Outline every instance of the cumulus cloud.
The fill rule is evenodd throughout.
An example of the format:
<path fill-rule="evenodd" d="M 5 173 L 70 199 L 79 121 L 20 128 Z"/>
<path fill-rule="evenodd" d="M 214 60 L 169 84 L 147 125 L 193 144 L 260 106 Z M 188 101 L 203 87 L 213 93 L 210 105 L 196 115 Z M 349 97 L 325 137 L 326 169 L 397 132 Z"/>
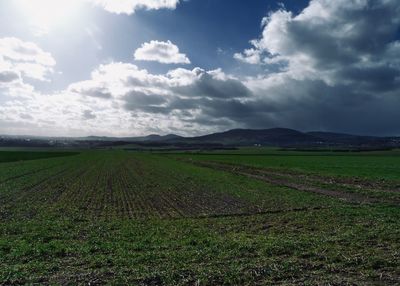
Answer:
<path fill-rule="evenodd" d="M 250 90 L 234 77 L 227 75 L 220 69 L 210 71 L 206 71 L 200 68 L 195 68 L 192 70 L 180 68 L 170 71 L 165 74 L 153 74 L 144 69 L 139 69 L 136 65 L 124 63 L 111 63 L 106 65 L 102 65 L 92 72 L 92 76 L 91 80 L 79 82 L 70 85 L 68 90 L 79 95 L 101 98 L 115 98 L 120 99 L 133 94 L 137 97 L 142 97 L 143 94 L 153 94 L 169 97 L 173 96 L 177 97 L 194 98 L 198 97 L 203 98 L 220 98 L 224 99 L 241 98 L 245 98 L 251 95 Z"/>
<path fill-rule="evenodd" d="M 168 9 L 175 9 L 178 4 L 179 4 L 180 0 L 87 0 L 90 2 L 105 9 L 106 11 L 118 14 L 133 14 L 136 10 L 141 9 L 149 10 Z"/>
<path fill-rule="evenodd" d="M 113 63 L 101 65 L 91 73 L 91 79 L 89 80 L 73 83 L 68 87 L 68 91 L 83 96 L 87 96 L 101 98 L 105 99 L 110 98 L 120 98 L 135 89 L 150 93 L 161 90 L 168 85 L 169 78 L 163 75 L 157 75 L 149 73 L 146 69 L 140 69 L 135 65 L 127 63 L 113 62 Z"/>
<path fill-rule="evenodd" d="M 256 64 L 262 63 L 281 62 L 287 63 L 292 69 L 304 63 L 313 68 L 324 69 L 334 68 L 338 65 L 351 64 L 376 60 L 389 46 L 393 41 L 400 22 L 398 2 L 393 0 L 378 2 L 369 0 L 357 1 L 343 1 L 313 0 L 299 15 L 295 15 L 291 12 L 282 9 L 270 14 L 262 20 L 263 29 L 262 38 L 251 41 L 253 48 L 247 50 L 242 54 L 237 53 L 236 57 L 246 59 L 257 53 L 262 55 L 259 60 L 247 60 Z"/>
<path fill-rule="evenodd" d="M 191 63 L 188 57 L 184 54 L 180 52 L 178 47 L 170 41 L 165 42 L 161 41 L 154 41 L 154 40 L 147 43 L 142 44 L 142 46 L 135 51 L 134 56 L 135 60 L 150 61 L 156 61 L 165 64 L 189 64 Z"/>
<path fill-rule="evenodd" d="M 400 42 L 395 39 L 400 26 L 400 6 L 396 0 L 379 1 L 365 0 L 344 1 L 312 0 L 306 8 L 297 15 L 283 8 L 266 16 L 262 21 L 263 32 L 260 38 L 250 42 L 252 47 L 241 53 L 234 54 L 235 58 L 244 62 L 266 66 L 274 65 L 280 67 L 278 71 L 268 72 L 246 80 L 245 84 L 254 94 L 254 99 L 260 102 L 260 106 L 273 106 L 276 111 L 266 112 L 258 116 L 259 120 L 248 120 L 248 125 L 259 126 L 261 121 L 268 125 L 277 125 L 305 129 L 315 129 L 382 134 L 399 133 L 399 129 L 392 122 L 400 119 L 393 106 L 400 108 L 400 100 L 398 96 L 400 89 L 400 69 L 399 52 Z M 372 115 L 382 111 L 378 118 Z"/>
<path fill-rule="evenodd" d="M 25 82 L 29 79 L 33 79 L 41 81 L 49 81 L 48 76 L 52 73 L 55 62 L 51 54 L 44 51 L 34 43 L 26 42 L 16 38 L 0 38 L 0 81 L 1 109 L 2 115 L 0 118 L 5 125 L 14 122 L 9 118 L 14 118 L 16 122 L 29 120 L 30 111 L 26 110 L 20 112 L 12 113 L 15 111 L 9 106 L 12 102 L 19 101 L 23 107 L 26 101 L 35 100 L 38 93 L 32 84 Z M 37 108 L 37 104 L 30 107 L 33 109 Z M 24 106 L 28 107 L 29 105 Z"/>
<path fill-rule="evenodd" d="M 43 51 L 39 46 L 32 42 L 26 42 L 19 39 L 10 37 L 12 38 L 0 38 L 0 69 L 8 69 L 14 73 L 18 73 L 25 77 L 43 81 L 48 80 L 47 76 L 52 73 L 56 62 L 50 53 Z"/>
<path fill-rule="evenodd" d="M 400 134 L 398 123 L 400 119 L 400 42 L 397 37 L 400 26 L 400 6 L 397 0 L 374 1 L 370 0 L 313 0 L 299 15 L 283 9 L 268 14 L 262 21 L 262 30 L 259 38 L 251 41 L 248 49 L 235 55 L 236 59 L 249 64 L 261 65 L 262 72 L 255 76 L 234 76 L 219 69 L 213 70 L 176 68 L 162 74 L 156 74 L 132 64 L 114 62 L 98 66 L 91 74 L 89 79 L 71 84 L 67 89 L 56 94 L 46 95 L 31 91 L 31 97 L 24 99 L 14 98 L 0 106 L 0 127 L 3 131 L 5 125 L 21 133 L 31 130 L 35 126 L 45 134 L 50 130 L 64 134 L 96 134 L 129 136 L 153 132 L 160 133 L 176 132 L 186 136 L 238 127 L 261 128 L 281 126 L 307 130 L 326 130 L 344 132 L 374 134 Z M 22 70 L 14 69 L 17 59 L 6 58 L 1 52 L 0 63 L 0 85 L 14 85 L 13 91 L 29 90 L 29 86 L 22 84 L 21 77 L 25 76 Z"/>
<path fill-rule="evenodd" d="M 259 64 L 261 63 L 261 59 L 263 52 L 262 50 L 258 48 L 258 45 L 257 40 L 250 41 L 250 43 L 255 47 L 253 48 L 246 49 L 242 52 L 244 53 L 236 53 L 234 54 L 234 58 L 245 63 L 252 64 Z"/>
<path fill-rule="evenodd" d="M 195 68 L 191 73 L 195 75 L 194 79 L 188 84 L 182 84 L 177 86 L 172 89 L 178 94 L 189 95 L 192 97 L 213 98 L 221 98 L 226 99 L 242 97 L 246 97 L 250 96 L 251 91 L 238 80 L 234 78 L 228 77 L 220 70 L 216 70 L 207 72 L 199 68 Z M 175 73 L 174 72 L 170 72 L 170 75 Z"/>
<path fill-rule="evenodd" d="M 233 122 L 229 117 L 245 103 L 241 102 L 248 100 L 251 95 L 251 91 L 235 77 L 226 74 L 220 69 L 209 71 L 197 68 L 191 70 L 180 68 L 172 70 L 164 74 L 153 74 L 132 64 L 120 63 L 111 63 L 106 65 L 102 65 L 92 72 L 91 80 L 72 84 L 67 90 L 78 97 L 99 99 L 111 103 L 115 108 L 119 108 L 123 112 L 128 112 L 136 121 L 138 117 L 157 117 L 166 119 L 163 125 L 170 123 L 172 125 L 185 124 L 181 132 L 195 132 L 188 130 L 196 125 L 196 131 L 206 129 L 206 126 L 201 126 L 201 122 L 206 122 L 206 117 L 220 117 L 219 122 L 229 123 L 233 127 Z M 225 110 L 217 111 L 226 102 Z M 173 132 L 169 126 L 167 132 Z M 208 122 L 216 120 L 209 118 Z M 220 126 L 215 125 L 215 131 Z M 236 118 L 241 117 L 237 114 Z"/>

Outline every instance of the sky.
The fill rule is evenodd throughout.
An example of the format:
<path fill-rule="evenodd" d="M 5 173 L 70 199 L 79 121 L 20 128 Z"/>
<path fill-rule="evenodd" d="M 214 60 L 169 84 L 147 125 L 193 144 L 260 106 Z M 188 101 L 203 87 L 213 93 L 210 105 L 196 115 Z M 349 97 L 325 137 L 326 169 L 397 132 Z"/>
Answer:
<path fill-rule="evenodd" d="M 238 128 L 260 129 L 278 127 L 292 128 L 303 131 L 325 131 L 384 136 L 400 134 L 400 2 L 396 0 L 253 0 L 249 1 L 237 0 L 0 0 L 0 134 L 52 136 L 138 136 L 156 133 L 192 136 Z"/>

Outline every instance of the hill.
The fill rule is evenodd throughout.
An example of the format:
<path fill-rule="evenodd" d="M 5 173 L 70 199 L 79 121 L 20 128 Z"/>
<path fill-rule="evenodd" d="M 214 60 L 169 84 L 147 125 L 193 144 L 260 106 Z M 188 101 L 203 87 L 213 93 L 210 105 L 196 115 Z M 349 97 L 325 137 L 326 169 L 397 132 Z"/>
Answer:
<path fill-rule="evenodd" d="M 137 137 L 106 137 L 94 136 L 69 138 L 65 137 L 7 136 L 6 135 L 0 136 L 0 146 L 7 147 L 75 147 L 90 148 L 114 146 L 121 146 L 135 143 L 141 146 L 158 147 L 189 148 L 212 147 L 255 146 L 299 147 L 303 148 L 330 147 L 367 149 L 396 148 L 400 148 L 400 137 L 392 137 L 364 136 L 340 133 L 313 131 L 315 132 L 303 132 L 286 128 L 273 128 L 269 129 L 236 129 L 194 137 L 184 137 L 173 134 L 164 135 L 152 134 L 147 136 Z"/>
<path fill-rule="evenodd" d="M 203 136 L 188 138 L 185 139 L 186 142 L 199 143 L 212 143 L 228 145 L 265 145 L 276 146 L 299 145 L 319 144 L 320 139 L 312 135 L 300 132 L 295 130 L 283 128 L 274 128 L 270 129 L 255 130 L 251 129 L 235 129 L 224 132 L 210 134 Z"/>

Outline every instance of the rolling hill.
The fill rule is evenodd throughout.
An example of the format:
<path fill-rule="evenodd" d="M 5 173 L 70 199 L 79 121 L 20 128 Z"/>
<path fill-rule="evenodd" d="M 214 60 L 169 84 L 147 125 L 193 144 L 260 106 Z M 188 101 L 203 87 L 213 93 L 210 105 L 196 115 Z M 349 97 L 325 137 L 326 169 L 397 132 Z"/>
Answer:
<path fill-rule="evenodd" d="M 300 132 L 295 130 L 283 128 L 274 128 L 270 129 L 257 130 L 249 129 L 235 129 L 224 132 L 210 134 L 203 136 L 189 138 L 185 138 L 184 141 L 190 143 L 211 143 L 229 145 L 274 145 L 278 146 L 295 145 L 300 145 L 317 144 L 320 140 L 320 139 L 312 135 Z"/>
<path fill-rule="evenodd" d="M 129 144 L 136 143 L 142 146 L 173 146 L 181 148 L 192 146 L 214 145 L 227 146 L 269 146 L 292 147 L 346 147 L 369 148 L 387 148 L 400 147 L 400 137 L 390 137 L 364 136 L 340 133 L 326 132 L 303 132 L 291 129 L 283 128 L 273 128 L 269 129 L 234 129 L 223 132 L 214 133 L 202 136 L 190 137 L 184 137 L 173 134 L 169 134 L 163 136 L 155 134 L 139 137 L 107 137 L 93 136 L 74 138 L 59 137 L 61 138 L 49 137 L 21 136 L 6 136 L 4 135 L 0 137 L 0 146 L 34 146 L 51 147 L 53 146 L 87 147 L 93 148 Z"/>

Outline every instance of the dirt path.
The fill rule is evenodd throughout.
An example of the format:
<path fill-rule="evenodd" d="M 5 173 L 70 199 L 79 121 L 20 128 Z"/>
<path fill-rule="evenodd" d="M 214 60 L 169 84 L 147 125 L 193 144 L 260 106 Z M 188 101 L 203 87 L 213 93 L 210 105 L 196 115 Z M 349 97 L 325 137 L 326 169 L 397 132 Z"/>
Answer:
<path fill-rule="evenodd" d="M 190 161 L 190 163 L 200 166 L 228 172 L 264 181 L 268 183 L 301 191 L 316 193 L 340 199 L 347 202 L 360 204 L 375 203 L 381 202 L 383 203 L 400 204 L 400 202 L 371 196 L 361 193 L 353 192 L 344 188 L 352 188 L 356 190 L 369 189 L 374 189 L 379 183 L 362 182 L 358 179 L 351 179 L 318 176 L 288 171 L 287 173 L 278 170 L 262 169 L 251 167 L 213 162 L 196 162 Z M 395 193 L 400 192 L 397 190 L 383 189 L 381 185 L 377 190 L 382 192 Z"/>
<path fill-rule="evenodd" d="M 391 193 L 396 194 L 396 193 L 400 194 L 400 183 L 390 183 L 384 180 L 374 181 L 369 179 L 353 177 L 338 177 L 322 175 L 308 174 L 303 173 L 294 171 L 289 171 L 283 172 L 278 170 L 270 169 L 261 169 L 253 168 L 249 167 L 248 169 L 253 170 L 259 173 L 263 173 L 284 176 L 297 179 L 300 179 L 312 182 L 317 182 L 323 184 L 333 184 L 338 186 L 351 188 L 363 190 L 362 189 L 376 190 L 382 192 Z"/>
<path fill-rule="evenodd" d="M 288 209 L 272 210 L 263 211 L 251 212 L 227 213 L 229 214 L 215 214 L 199 216 L 191 217 L 189 218 L 196 219 L 206 219 L 213 218 L 234 217 L 245 217 L 261 215 L 273 214 L 277 214 L 303 212 L 315 211 L 326 210 L 331 209 L 331 207 L 325 207 L 319 206 L 321 207 L 312 207 L 292 208 Z M 182 219 L 180 218 L 175 218 L 178 219 Z"/>

